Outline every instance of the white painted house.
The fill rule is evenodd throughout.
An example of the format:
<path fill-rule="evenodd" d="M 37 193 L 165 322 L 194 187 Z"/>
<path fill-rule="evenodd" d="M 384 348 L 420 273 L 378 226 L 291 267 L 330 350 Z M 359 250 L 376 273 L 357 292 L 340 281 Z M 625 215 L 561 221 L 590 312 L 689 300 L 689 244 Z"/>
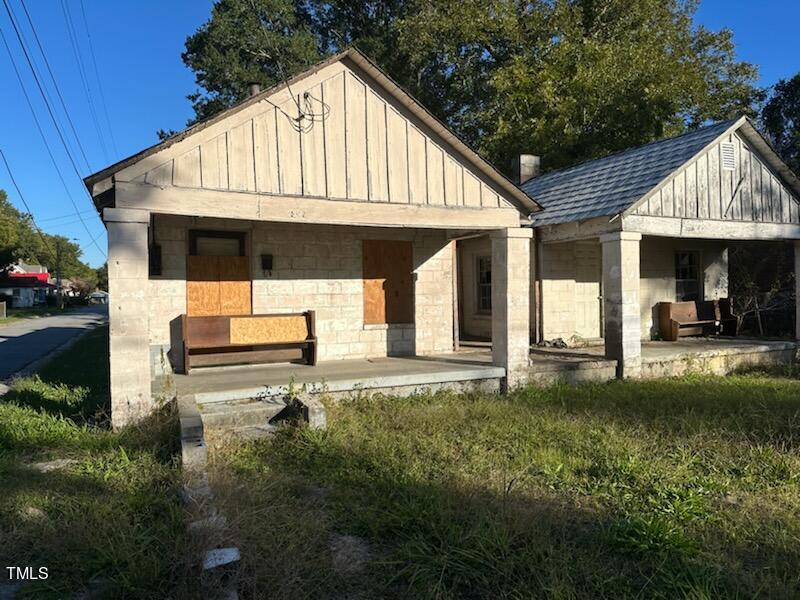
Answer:
<path fill-rule="evenodd" d="M 727 295 L 726 242 L 732 240 L 800 240 L 799 184 L 747 120 L 741 119 L 524 181 L 521 190 L 482 159 L 357 50 L 345 51 L 276 87 L 85 179 L 108 230 L 108 255 L 112 413 L 117 426 L 142 417 L 154 407 L 152 381 L 164 371 L 188 368 L 187 331 L 198 322 L 206 340 L 225 335 L 225 347 L 212 356 L 199 355 L 209 365 L 246 347 L 260 357 L 258 345 L 281 329 L 274 315 L 315 311 L 305 325 L 311 337 L 318 365 L 250 366 L 177 375 L 178 387 L 236 398 L 235 390 L 252 381 L 242 398 L 278 379 L 345 390 L 371 388 L 412 391 L 422 386 L 515 386 L 532 379 L 531 341 L 556 337 L 605 340 L 604 373 L 616 367 L 622 377 L 639 374 L 643 339 L 650 337 L 654 302 L 692 296 L 710 298 Z M 458 352 L 466 338 L 491 340 L 491 353 Z"/>

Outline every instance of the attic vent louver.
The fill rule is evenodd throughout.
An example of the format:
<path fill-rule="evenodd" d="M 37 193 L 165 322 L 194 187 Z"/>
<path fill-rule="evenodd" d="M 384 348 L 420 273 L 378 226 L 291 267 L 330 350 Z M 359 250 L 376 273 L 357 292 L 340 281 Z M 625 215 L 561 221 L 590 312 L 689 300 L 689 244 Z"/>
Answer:
<path fill-rule="evenodd" d="M 735 144 L 728 142 L 723 142 L 721 145 L 721 161 L 723 170 L 731 171 L 735 170 L 736 161 L 735 154 Z"/>

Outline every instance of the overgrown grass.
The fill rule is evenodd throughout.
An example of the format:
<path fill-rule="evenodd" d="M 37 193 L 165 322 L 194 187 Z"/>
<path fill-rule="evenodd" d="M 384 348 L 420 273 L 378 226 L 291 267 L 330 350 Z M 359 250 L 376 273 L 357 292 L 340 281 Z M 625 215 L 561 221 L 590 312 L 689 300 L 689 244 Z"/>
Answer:
<path fill-rule="evenodd" d="M 35 376 L 18 380 L 0 402 L 0 566 L 48 567 L 50 578 L 24 587 L 19 597 L 62 598 L 89 589 L 99 598 L 163 598 L 180 594 L 186 580 L 182 558 L 184 539 L 183 517 L 178 498 L 180 478 L 175 452 L 176 422 L 168 407 L 140 426 L 113 432 L 107 427 L 108 377 L 107 328 L 103 327 L 89 334 Z M 51 468 L 42 470 L 39 463 L 51 463 Z"/>
<path fill-rule="evenodd" d="M 231 447 L 215 458 L 216 482 L 229 493 L 221 500 L 245 559 L 245 593 L 251 597 L 470 598 L 703 598 L 736 597 L 794 598 L 800 591 L 800 383 L 792 378 L 759 374 L 530 389 L 509 396 L 441 394 L 411 398 L 358 399 L 330 407 L 328 432 L 288 428 L 272 439 Z M 329 541 L 334 533 L 361 536 L 372 546 L 371 563 L 362 575 L 347 575 L 335 570 Z"/>

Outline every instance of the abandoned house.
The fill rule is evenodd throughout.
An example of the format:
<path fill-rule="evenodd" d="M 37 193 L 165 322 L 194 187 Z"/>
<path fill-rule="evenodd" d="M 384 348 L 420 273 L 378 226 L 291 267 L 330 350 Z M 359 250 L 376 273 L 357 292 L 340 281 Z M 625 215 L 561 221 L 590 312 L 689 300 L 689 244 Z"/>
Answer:
<path fill-rule="evenodd" d="M 289 382 L 340 392 L 375 389 L 405 392 L 438 387 L 496 389 L 563 375 L 573 379 L 647 375 L 647 341 L 655 336 L 657 304 L 682 300 L 721 299 L 727 296 L 727 241 L 768 240 L 778 243 L 800 239 L 799 183 L 745 118 L 540 176 L 533 156 L 520 161 L 520 188 L 482 159 L 358 51 L 351 49 L 328 59 L 284 84 L 263 92 L 255 89 L 247 101 L 85 179 L 108 233 L 111 386 L 113 421 L 119 426 L 145 415 L 154 407 L 154 381 L 170 372 L 179 393 L 219 400 L 253 397 L 259 390 L 284 389 Z M 783 359 L 794 350 L 794 342 L 735 342 L 728 353 Z M 531 343 L 554 338 L 599 343 L 593 350 L 531 351 Z"/>

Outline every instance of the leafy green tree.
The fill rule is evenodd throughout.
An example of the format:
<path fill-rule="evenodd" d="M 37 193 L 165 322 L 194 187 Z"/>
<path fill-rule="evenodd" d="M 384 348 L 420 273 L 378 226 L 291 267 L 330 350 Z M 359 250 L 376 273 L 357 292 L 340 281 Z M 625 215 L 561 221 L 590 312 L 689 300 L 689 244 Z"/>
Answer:
<path fill-rule="evenodd" d="M 104 291 L 108 291 L 108 270 L 107 263 L 105 263 L 96 269 L 95 268 L 96 284 L 97 288 Z"/>
<path fill-rule="evenodd" d="M 668 0 L 371 0 L 360 2 L 344 0 L 222 0 L 215 5 L 209 21 L 187 40 L 183 61 L 195 72 L 200 91 L 190 96 L 199 120 L 244 98 L 248 81 L 271 85 L 348 44 L 355 44 L 378 62 L 390 75 L 494 162 L 504 168 L 515 153 L 530 152 L 545 155 L 545 168 L 556 168 L 675 133 L 705 122 L 747 113 L 764 97 L 754 83 L 758 72 L 753 65 L 735 60 L 731 31 L 713 32 L 693 24 L 696 1 Z"/>
<path fill-rule="evenodd" d="M 775 86 L 773 94 L 764 107 L 761 116 L 761 120 L 771 141 L 782 158 L 796 173 L 800 173 L 800 72 L 790 79 L 779 81 Z"/>
<path fill-rule="evenodd" d="M 195 120 L 201 120 L 245 98 L 248 83 L 258 83 L 263 87 L 271 86 L 312 64 L 321 56 L 314 36 L 308 28 L 307 13 L 290 0 L 221 0 L 214 5 L 210 20 L 187 38 L 182 60 L 195 74 L 196 82 L 205 92 L 198 92 L 189 96 L 196 114 Z"/>

